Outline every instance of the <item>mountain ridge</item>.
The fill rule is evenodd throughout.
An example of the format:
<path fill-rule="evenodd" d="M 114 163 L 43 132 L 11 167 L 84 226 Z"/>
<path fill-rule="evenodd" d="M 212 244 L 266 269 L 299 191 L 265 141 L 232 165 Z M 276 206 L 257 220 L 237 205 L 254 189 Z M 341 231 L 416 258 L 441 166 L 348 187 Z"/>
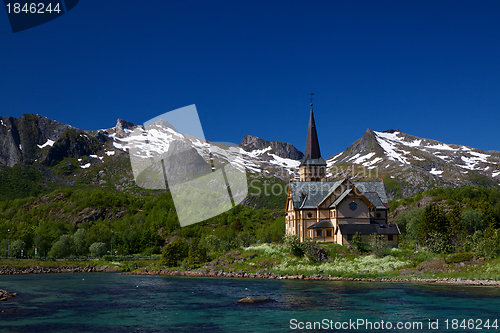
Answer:
<path fill-rule="evenodd" d="M 190 151 L 209 163 L 212 158 L 218 163 L 229 163 L 250 173 L 277 177 L 285 181 L 289 179 L 297 180 L 300 161 L 304 156 L 302 152 L 288 142 L 268 141 L 249 134 L 245 135 L 239 145 L 234 147 L 222 144 L 213 144 L 195 137 L 178 133 L 172 125 L 164 121 L 157 121 L 146 128 L 119 118 L 115 126 L 107 129 L 90 131 L 75 128 L 40 115 L 27 114 L 17 118 L 0 116 L 0 166 L 32 165 L 39 169 L 56 167 L 59 177 L 73 177 L 73 181 L 90 178 L 93 169 L 105 169 L 106 165 L 120 160 L 123 176 L 121 185 L 115 187 L 116 191 L 134 187 L 130 163 L 126 160 L 132 148 L 139 156 L 147 157 L 153 152 L 166 152 L 172 140 L 183 140 L 192 147 Z M 412 195 L 425 190 L 440 187 L 468 185 L 478 185 L 491 187 L 500 185 L 500 151 L 494 150 L 487 151 L 456 144 L 448 144 L 403 133 L 398 129 L 390 129 L 380 132 L 368 128 L 361 137 L 350 145 L 346 150 L 326 159 L 328 181 L 348 176 L 354 180 L 383 180 L 390 198 Z M 102 177 L 92 176 L 91 183 L 106 186 Z M 51 174 L 46 169 L 43 174 Z"/>

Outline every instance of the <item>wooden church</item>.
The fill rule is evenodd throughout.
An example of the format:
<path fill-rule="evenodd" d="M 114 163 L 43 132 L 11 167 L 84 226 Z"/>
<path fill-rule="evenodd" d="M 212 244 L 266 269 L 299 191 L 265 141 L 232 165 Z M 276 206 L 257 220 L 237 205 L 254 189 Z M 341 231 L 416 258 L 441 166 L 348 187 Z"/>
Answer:
<path fill-rule="evenodd" d="M 308 237 L 320 242 L 331 242 L 343 245 L 353 245 L 353 238 L 356 233 L 361 234 L 364 242 L 368 243 L 371 234 L 383 235 L 389 247 L 397 247 L 400 232 L 396 224 L 387 224 L 389 206 L 383 182 L 374 181 L 364 182 L 352 181 L 346 178 L 338 181 L 326 181 L 326 162 L 321 156 L 312 107 L 311 103 L 310 117 L 304 157 L 299 167 L 300 181 L 290 181 L 286 207 L 286 222 L 285 231 L 287 235 L 296 234 L 301 242 Z"/>

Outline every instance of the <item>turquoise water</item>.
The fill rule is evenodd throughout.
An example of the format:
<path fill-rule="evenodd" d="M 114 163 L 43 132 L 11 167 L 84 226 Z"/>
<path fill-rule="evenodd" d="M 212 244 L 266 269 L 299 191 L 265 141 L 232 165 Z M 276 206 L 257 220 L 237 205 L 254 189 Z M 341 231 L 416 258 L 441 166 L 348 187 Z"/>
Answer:
<path fill-rule="evenodd" d="M 476 325 L 489 319 L 491 325 L 500 315 L 500 288 L 421 284 L 352 282 L 205 278 L 118 275 L 110 273 L 88 273 L 84 274 L 53 274 L 0 276 L 0 288 L 18 292 L 20 296 L 0 304 L 0 332 L 218 332 L 276 332 L 299 331 L 299 323 L 328 321 L 329 325 L 322 328 L 335 328 L 335 322 L 341 323 L 360 319 L 372 322 L 372 328 L 362 325 L 343 329 L 338 325 L 338 332 L 356 331 L 399 332 L 417 331 L 418 325 L 413 329 L 400 330 L 387 328 L 375 330 L 377 322 L 403 323 L 422 322 L 422 331 L 428 331 L 429 320 L 438 321 L 438 331 L 470 331 L 458 326 L 456 330 L 451 329 L 452 319 L 474 319 Z M 254 305 L 240 305 L 235 302 L 246 296 L 269 297 L 279 302 Z M 317 331 L 326 331 L 317 326 Z M 450 327 L 446 330 L 446 319 Z"/>

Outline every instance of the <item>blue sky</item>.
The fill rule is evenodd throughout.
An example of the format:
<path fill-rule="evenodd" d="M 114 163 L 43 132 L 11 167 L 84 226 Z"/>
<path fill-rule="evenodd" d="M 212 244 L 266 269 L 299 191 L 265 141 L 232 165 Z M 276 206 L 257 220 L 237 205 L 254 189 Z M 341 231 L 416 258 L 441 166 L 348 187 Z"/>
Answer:
<path fill-rule="evenodd" d="M 18 117 L 24 113 L 36 113 L 88 130 L 113 127 L 118 117 L 140 124 L 160 114 L 191 104 L 196 104 L 207 140 L 239 143 L 246 133 L 269 140 L 287 141 L 304 151 L 309 111 L 309 93 L 315 92 L 314 108 L 322 154 L 326 158 L 344 150 L 369 128 L 381 131 L 396 127 L 408 134 L 490 150 L 499 149 L 500 96 L 500 1 L 492 1 L 171 1 L 81 1 L 75 8 L 58 19 L 32 29 L 12 34 L 6 12 L 0 13 L 0 115 Z"/>

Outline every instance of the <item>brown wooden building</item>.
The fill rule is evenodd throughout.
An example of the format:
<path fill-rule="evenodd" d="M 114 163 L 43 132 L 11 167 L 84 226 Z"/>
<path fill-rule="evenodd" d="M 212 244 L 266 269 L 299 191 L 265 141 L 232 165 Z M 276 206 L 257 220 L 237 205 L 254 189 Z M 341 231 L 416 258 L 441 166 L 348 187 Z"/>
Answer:
<path fill-rule="evenodd" d="M 374 234 L 383 235 L 389 246 L 397 247 L 400 232 L 396 224 L 387 224 L 387 218 L 389 207 L 383 182 L 372 181 L 368 182 L 357 182 L 346 179 L 335 181 L 326 181 L 326 163 L 321 156 L 312 107 L 311 103 L 310 118 L 304 158 L 299 167 L 300 181 L 291 181 L 286 204 L 286 234 L 293 234 L 298 235 L 300 242 L 309 237 L 322 242 L 332 242 L 343 245 L 353 245 L 352 238 L 357 233 L 361 234 L 364 242 L 367 243 L 370 235 Z"/>

